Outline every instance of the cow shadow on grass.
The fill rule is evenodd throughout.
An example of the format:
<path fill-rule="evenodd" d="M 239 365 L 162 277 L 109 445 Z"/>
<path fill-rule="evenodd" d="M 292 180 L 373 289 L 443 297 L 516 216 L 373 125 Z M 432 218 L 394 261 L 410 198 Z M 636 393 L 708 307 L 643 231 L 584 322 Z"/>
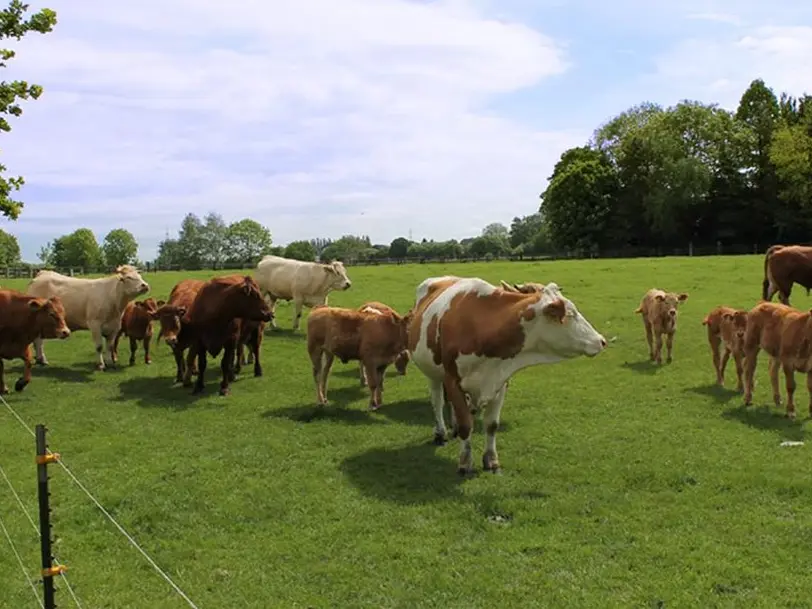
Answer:
<path fill-rule="evenodd" d="M 88 366 L 80 364 L 69 367 L 65 367 L 51 364 L 47 366 L 40 366 L 35 364 L 32 369 L 32 377 L 50 378 L 61 382 L 76 383 L 84 383 L 92 381 L 96 375 L 102 375 L 104 372 L 95 371 L 95 364 Z M 22 365 L 19 369 L 19 373 L 22 374 Z"/>
<path fill-rule="evenodd" d="M 791 420 L 785 416 L 785 410 L 766 405 L 760 406 L 748 406 L 741 405 L 727 410 L 722 413 L 722 417 L 729 420 L 735 420 L 752 427 L 763 430 L 776 432 L 784 439 L 799 441 L 804 440 L 803 420 L 807 417 L 796 407 L 796 420 Z"/>
<path fill-rule="evenodd" d="M 379 414 L 399 423 L 427 427 L 431 431 L 435 423 L 433 408 L 427 396 L 425 399 L 409 399 L 389 404 L 384 403 L 378 411 Z M 483 414 L 481 410 L 474 415 L 474 433 L 483 433 Z M 450 406 L 446 404 L 443 411 L 446 425 L 450 430 L 451 422 Z M 509 422 L 500 419 L 498 433 L 508 432 L 511 427 Z"/>
<path fill-rule="evenodd" d="M 640 374 L 655 375 L 662 366 L 648 359 L 635 362 L 625 362 L 620 366 L 623 368 Z"/>
<path fill-rule="evenodd" d="M 413 505 L 462 498 L 461 484 L 466 480 L 456 473 L 456 461 L 452 458 L 443 457 L 435 453 L 438 447 L 422 442 L 396 448 L 386 447 L 374 448 L 346 459 L 340 464 L 340 469 L 350 483 L 365 495 L 403 505 Z"/>
<path fill-rule="evenodd" d="M 219 379 L 207 382 L 203 392 L 192 396 L 192 389 L 184 387 L 179 383 L 174 383 L 174 375 L 170 377 L 136 377 L 123 380 L 118 384 L 120 395 L 112 399 L 117 402 L 134 403 L 140 407 L 149 408 L 164 408 L 178 410 L 184 410 L 192 406 L 201 399 L 213 396 L 228 399 L 233 396 L 222 397 L 218 395 L 219 387 Z"/>
<path fill-rule="evenodd" d="M 705 397 L 709 397 L 718 403 L 723 404 L 738 396 L 740 397 L 741 393 L 733 389 L 721 386 L 715 383 L 684 389 L 684 392 L 689 393 L 693 393 Z"/>
<path fill-rule="evenodd" d="M 381 424 L 386 422 L 378 414 L 367 409 L 368 399 L 368 390 L 359 386 L 346 386 L 333 389 L 328 387 L 327 395 L 328 403 L 325 407 L 315 403 L 315 389 L 313 393 L 314 399 L 312 403 L 296 405 L 279 409 L 270 409 L 262 413 L 262 418 L 286 418 L 295 422 L 306 423 L 317 421 L 332 421 L 351 424 Z"/>

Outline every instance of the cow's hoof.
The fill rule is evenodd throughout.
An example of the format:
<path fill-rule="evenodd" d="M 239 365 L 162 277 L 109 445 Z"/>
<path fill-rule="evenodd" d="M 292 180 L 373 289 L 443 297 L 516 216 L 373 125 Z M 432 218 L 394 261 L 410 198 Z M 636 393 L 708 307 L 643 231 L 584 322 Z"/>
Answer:
<path fill-rule="evenodd" d="M 442 446 L 446 444 L 447 440 L 446 439 L 445 434 L 435 433 L 434 437 L 433 438 L 433 443 L 438 446 Z"/>
<path fill-rule="evenodd" d="M 667 357 L 666 362 L 667 363 L 669 364 L 672 363 L 672 357 L 668 356 L 670 357 Z"/>
<path fill-rule="evenodd" d="M 203 387 L 197 386 L 195 385 L 192 390 L 191 394 L 194 395 L 195 395 L 199 394 L 203 392 Z"/>
<path fill-rule="evenodd" d="M 227 396 L 230 395 L 231 391 L 229 388 L 223 388 L 221 387 L 219 391 L 219 395 L 223 396 Z"/>
<path fill-rule="evenodd" d="M 15 386 L 15 390 L 16 392 L 20 392 L 24 390 L 28 383 L 28 382 L 21 378 L 16 381 Z M 6 393 L 8 393 L 8 389 L 4 388 Z"/>
<path fill-rule="evenodd" d="M 500 465 L 498 461 L 492 459 L 485 455 L 483 455 L 482 462 L 483 470 L 493 472 L 494 474 L 499 473 L 500 469 Z"/>
<path fill-rule="evenodd" d="M 0 394 L 5 395 L 9 394 L 10 393 L 8 387 L 4 386 L 0 387 Z"/>
<path fill-rule="evenodd" d="M 254 377 L 262 377 L 263 375 L 263 371 L 261 370 L 255 370 L 254 373 Z"/>
<path fill-rule="evenodd" d="M 464 477 L 473 476 L 475 473 L 474 469 L 470 467 L 458 467 L 457 472 L 460 477 Z"/>
<path fill-rule="evenodd" d="M 135 366 L 136 363 L 135 360 L 130 360 L 129 362 L 129 366 Z M 150 362 L 146 362 L 147 364 Z"/>
<path fill-rule="evenodd" d="M 48 364 L 47 360 L 41 359 L 36 359 L 35 361 L 38 366 L 47 366 Z"/>

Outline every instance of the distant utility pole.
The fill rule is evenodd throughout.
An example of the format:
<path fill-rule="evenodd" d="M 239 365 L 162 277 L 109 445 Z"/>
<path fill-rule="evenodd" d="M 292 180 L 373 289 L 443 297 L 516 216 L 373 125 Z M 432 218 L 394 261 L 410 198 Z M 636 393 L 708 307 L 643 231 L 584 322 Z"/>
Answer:
<path fill-rule="evenodd" d="M 409 241 L 412 241 L 413 239 L 412 229 L 410 228 L 408 232 L 408 235 Z"/>

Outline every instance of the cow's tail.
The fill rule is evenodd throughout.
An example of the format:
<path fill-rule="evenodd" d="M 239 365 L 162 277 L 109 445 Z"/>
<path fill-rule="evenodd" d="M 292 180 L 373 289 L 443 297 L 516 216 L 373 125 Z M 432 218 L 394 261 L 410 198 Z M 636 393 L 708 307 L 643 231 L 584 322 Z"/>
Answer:
<path fill-rule="evenodd" d="M 635 315 L 636 314 L 642 313 L 642 305 L 639 305 L 634 311 Z"/>
<path fill-rule="evenodd" d="M 709 325 L 710 321 L 710 315 L 706 315 L 703 319 L 702 321 L 702 325 Z"/>
<path fill-rule="evenodd" d="M 762 300 L 768 300 L 768 294 L 770 282 L 769 263 L 771 256 L 784 247 L 781 245 L 773 245 L 766 251 L 764 261 L 764 276 L 762 284 Z"/>

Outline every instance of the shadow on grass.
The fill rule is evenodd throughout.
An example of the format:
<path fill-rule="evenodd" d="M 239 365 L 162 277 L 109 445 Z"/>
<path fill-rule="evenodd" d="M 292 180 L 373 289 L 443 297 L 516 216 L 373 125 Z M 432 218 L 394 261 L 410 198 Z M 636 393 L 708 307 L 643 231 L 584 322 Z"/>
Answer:
<path fill-rule="evenodd" d="M 340 469 L 351 484 L 364 494 L 368 496 L 404 505 L 422 504 L 463 497 L 460 486 L 466 479 L 457 474 L 455 460 L 441 457 L 435 453 L 437 447 L 426 442 L 398 448 L 375 448 L 348 458 L 342 462 Z"/>
<path fill-rule="evenodd" d="M 267 325 L 264 332 L 264 339 L 270 339 L 289 342 L 296 343 L 306 340 L 306 328 L 301 327 L 295 331 L 290 327 L 281 327 L 274 329 Z"/>
<path fill-rule="evenodd" d="M 794 421 L 787 418 L 783 409 L 779 409 L 769 406 L 755 406 L 746 407 L 742 405 L 722 412 L 723 419 L 735 420 L 755 428 L 779 433 L 783 439 L 798 441 L 804 440 L 803 419 L 805 414 L 799 413 L 796 405 L 796 416 L 799 418 Z"/>
<path fill-rule="evenodd" d="M 652 375 L 656 374 L 658 370 L 661 366 L 647 359 L 636 362 L 625 362 L 620 366 L 623 368 L 638 373 Z"/>
<path fill-rule="evenodd" d="M 32 369 L 32 374 L 33 378 L 40 377 L 52 378 L 61 382 L 78 383 L 85 383 L 93 380 L 96 375 L 102 375 L 107 372 L 100 372 L 95 369 L 95 364 L 87 365 L 81 364 L 70 367 L 63 367 L 51 364 L 47 366 L 40 366 L 35 364 Z M 20 367 L 20 373 L 22 373 L 22 367 Z"/>
<path fill-rule="evenodd" d="M 356 425 L 365 424 L 372 425 L 387 423 L 384 419 L 380 418 L 377 413 L 368 411 L 366 405 L 362 406 L 347 407 L 330 404 L 323 406 L 315 404 L 303 404 L 279 409 L 271 409 L 262 413 L 262 418 L 284 418 L 301 423 L 308 423 L 318 421 L 328 421 Z"/>
<path fill-rule="evenodd" d="M 192 396 L 192 389 L 184 387 L 179 383 L 174 383 L 174 375 L 163 377 L 137 377 L 123 380 L 118 384 L 120 393 L 114 400 L 120 402 L 135 402 L 139 407 L 154 408 L 166 408 L 178 410 L 185 410 L 201 399 L 213 395 L 218 397 L 220 379 L 208 381 L 203 392 Z M 223 400 L 233 399 L 233 395 L 222 397 Z"/>
<path fill-rule="evenodd" d="M 396 422 L 433 428 L 435 422 L 433 408 L 427 395 L 426 399 L 409 399 L 382 405 L 378 412 L 388 418 Z M 483 433 L 483 414 L 481 410 L 474 416 L 474 433 Z M 446 425 L 450 431 L 451 421 L 450 408 L 448 404 L 444 408 L 444 417 Z M 509 422 L 501 420 L 499 424 L 498 433 L 508 432 L 511 428 Z"/>
<path fill-rule="evenodd" d="M 704 397 L 709 397 L 713 399 L 718 403 L 727 403 L 733 398 L 741 395 L 742 394 L 732 389 L 720 386 L 714 383 L 706 385 L 700 386 L 685 389 L 684 392 L 694 393 Z"/>

